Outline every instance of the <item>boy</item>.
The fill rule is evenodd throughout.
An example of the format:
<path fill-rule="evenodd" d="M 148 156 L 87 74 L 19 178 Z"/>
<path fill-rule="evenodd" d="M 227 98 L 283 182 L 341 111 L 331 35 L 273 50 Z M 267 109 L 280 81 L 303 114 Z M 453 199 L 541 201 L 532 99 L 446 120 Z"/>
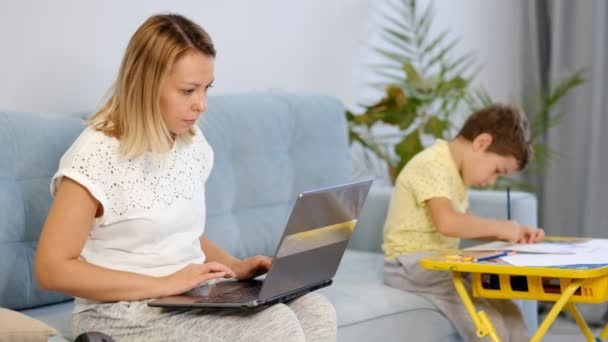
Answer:
<path fill-rule="evenodd" d="M 544 237 L 544 230 L 520 225 L 513 221 L 484 219 L 471 215 L 468 211 L 467 187 L 472 186 L 480 187 L 494 184 L 498 176 L 508 174 L 525 167 L 531 154 L 527 121 L 525 114 L 515 107 L 494 104 L 471 115 L 466 121 L 456 138 L 449 142 L 440 140 L 411 159 L 398 176 L 384 229 L 385 283 L 390 286 L 422 295 L 432 302 L 450 319 L 465 341 L 478 341 L 475 327 L 454 289 L 449 272 L 439 272 L 422 269 L 418 264 L 421 258 L 439 251 L 458 248 L 460 238 L 471 239 L 498 239 L 512 242 L 529 243 L 541 241 Z M 503 341 L 528 341 L 527 330 L 518 308 L 509 300 L 490 300 L 476 298 L 476 306 L 488 313 Z"/>

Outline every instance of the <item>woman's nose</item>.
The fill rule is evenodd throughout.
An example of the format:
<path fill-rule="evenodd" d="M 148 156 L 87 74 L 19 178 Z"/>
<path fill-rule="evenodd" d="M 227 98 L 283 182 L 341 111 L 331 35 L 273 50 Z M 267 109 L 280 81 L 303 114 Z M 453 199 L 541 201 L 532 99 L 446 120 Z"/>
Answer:
<path fill-rule="evenodd" d="M 203 91 L 203 93 L 196 97 L 195 101 L 193 105 L 193 110 L 194 110 L 200 113 L 200 112 L 204 112 L 206 109 L 206 95 Z"/>

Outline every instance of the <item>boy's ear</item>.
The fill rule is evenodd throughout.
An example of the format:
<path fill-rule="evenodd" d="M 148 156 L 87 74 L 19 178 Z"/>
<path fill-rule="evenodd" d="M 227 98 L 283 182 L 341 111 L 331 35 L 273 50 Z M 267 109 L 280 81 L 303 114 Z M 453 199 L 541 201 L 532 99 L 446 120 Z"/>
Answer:
<path fill-rule="evenodd" d="M 479 134 L 476 138 L 475 137 L 472 143 L 472 146 L 475 151 L 486 151 L 488 147 L 492 144 L 493 138 L 492 134 L 486 133 L 481 133 L 483 134 Z"/>

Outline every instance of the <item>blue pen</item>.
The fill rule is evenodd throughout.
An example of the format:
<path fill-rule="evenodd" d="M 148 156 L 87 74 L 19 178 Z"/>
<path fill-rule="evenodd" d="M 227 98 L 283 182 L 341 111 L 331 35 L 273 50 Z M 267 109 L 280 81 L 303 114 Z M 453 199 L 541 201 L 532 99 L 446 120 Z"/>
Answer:
<path fill-rule="evenodd" d="M 511 255 L 512 253 L 512 251 L 506 251 L 504 252 L 488 256 L 477 258 L 476 261 L 477 262 L 490 260 L 502 257 Z"/>
<path fill-rule="evenodd" d="M 510 220 L 511 220 L 511 213 L 510 188 L 508 185 L 506 189 L 507 199 L 507 219 Z"/>

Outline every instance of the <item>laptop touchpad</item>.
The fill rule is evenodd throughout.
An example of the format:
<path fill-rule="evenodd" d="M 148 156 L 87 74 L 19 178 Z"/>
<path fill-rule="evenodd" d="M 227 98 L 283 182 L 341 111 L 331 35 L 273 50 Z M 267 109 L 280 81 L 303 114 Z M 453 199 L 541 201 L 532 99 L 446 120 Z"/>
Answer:
<path fill-rule="evenodd" d="M 226 292 L 232 291 L 241 288 L 245 287 L 249 287 L 252 285 L 250 281 L 242 281 L 228 280 L 226 281 L 220 281 L 208 283 L 200 287 L 195 288 L 185 293 L 184 295 L 193 296 L 216 296 Z"/>

